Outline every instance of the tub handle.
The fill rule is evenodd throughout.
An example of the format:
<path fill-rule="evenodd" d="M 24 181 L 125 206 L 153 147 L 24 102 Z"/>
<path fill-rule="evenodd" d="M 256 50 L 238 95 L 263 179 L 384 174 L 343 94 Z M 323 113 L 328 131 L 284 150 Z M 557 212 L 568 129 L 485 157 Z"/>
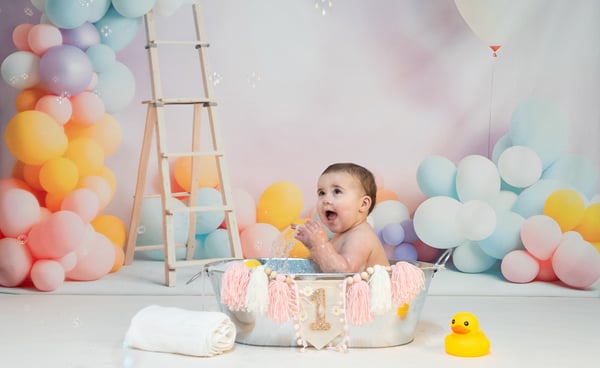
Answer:
<path fill-rule="evenodd" d="M 437 271 L 444 268 L 446 263 L 452 255 L 454 248 L 448 248 L 442 253 L 436 262 L 433 266 L 433 273 L 432 277 L 434 276 Z"/>

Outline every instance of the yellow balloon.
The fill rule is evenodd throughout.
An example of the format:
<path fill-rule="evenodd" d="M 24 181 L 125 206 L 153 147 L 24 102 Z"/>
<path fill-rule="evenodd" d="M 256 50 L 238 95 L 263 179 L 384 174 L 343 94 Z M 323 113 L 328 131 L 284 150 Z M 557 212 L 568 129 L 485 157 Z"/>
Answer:
<path fill-rule="evenodd" d="M 284 232 L 283 238 L 286 243 L 290 245 L 289 257 L 294 258 L 310 258 L 311 254 L 308 248 L 301 242 L 294 237 L 296 231 L 290 227 L 288 227 L 282 231 Z M 305 218 L 303 219 L 296 219 L 293 223 L 299 226 L 309 220 Z"/>
<path fill-rule="evenodd" d="M 42 166 L 39 172 L 39 180 L 41 185 L 45 191 L 54 194 L 65 195 L 72 191 L 77 186 L 79 179 L 79 173 L 77 168 L 71 160 L 63 157 L 58 157 L 49 160 Z"/>
<path fill-rule="evenodd" d="M 104 152 L 101 146 L 91 138 L 84 137 L 80 137 L 69 141 L 67 150 L 63 156 L 73 161 L 79 171 L 80 176 L 98 175 L 104 165 Z"/>
<path fill-rule="evenodd" d="M 31 110 L 27 110 L 16 114 L 7 124 L 5 132 L 5 138 L 7 146 L 10 151 L 18 160 L 30 165 L 41 165 L 49 159 L 61 156 L 67 150 L 68 141 L 63 129 L 50 115 L 39 111 Z"/>
<path fill-rule="evenodd" d="M 205 187 L 214 188 L 219 184 L 219 179 L 216 161 L 215 157 L 207 156 L 200 156 L 196 158 L 198 163 L 199 180 L 197 188 Z M 173 172 L 176 183 L 186 191 L 190 191 L 192 186 L 191 183 L 191 179 L 192 157 L 177 157 L 173 166 Z"/>
<path fill-rule="evenodd" d="M 580 234 L 586 241 L 594 243 L 595 242 L 600 242 L 600 202 L 589 205 L 584 212 L 583 217 L 579 223 L 573 230 L 576 231 L 580 233 Z"/>
<path fill-rule="evenodd" d="M 576 191 L 569 189 L 560 189 L 550 194 L 544 205 L 543 214 L 552 218 L 558 223 L 563 233 L 576 227 L 583 217 L 585 208 L 585 204 L 583 198 Z"/>
<path fill-rule="evenodd" d="M 105 158 L 106 157 L 110 156 L 116 152 L 122 141 L 122 131 L 119 123 L 111 114 L 106 114 L 98 121 L 92 125 L 88 125 L 69 123 L 65 125 L 65 131 L 70 140 L 81 137 L 86 137 L 95 140 L 103 149 Z"/>
<path fill-rule="evenodd" d="M 600 242 L 591 242 L 591 243 L 596 249 L 600 254 Z"/>
<path fill-rule="evenodd" d="M 123 247 L 113 244 L 113 247 L 115 251 L 115 260 L 111 269 L 108 273 L 113 273 L 117 271 L 123 266 L 125 257 L 124 251 Z"/>
<path fill-rule="evenodd" d="M 104 235 L 115 245 L 121 247 L 121 248 L 125 246 L 126 238 L 126 227 L 124 223 L 118 217 L 111 215 L 100 215 L 90 222 L 95 231 Z"/>
<path fill-rule="evenodd" d="M 281 230 L 290 225 L 301 213 L 303 206 L 302 192 L 295 184 L 287 181 L 281 181 L 270 185 L 261 195 L 257 203 L 257 223 L 265 223 L 270 224 Z"/>

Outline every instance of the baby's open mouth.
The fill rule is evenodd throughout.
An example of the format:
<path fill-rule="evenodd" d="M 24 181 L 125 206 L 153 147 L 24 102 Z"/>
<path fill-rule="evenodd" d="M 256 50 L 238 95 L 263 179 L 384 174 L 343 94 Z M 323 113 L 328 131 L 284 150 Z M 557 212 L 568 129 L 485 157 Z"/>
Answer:
<path fill-rule="evenodd" d="M 337 217 L 337 213 L 333 211 L 329 210 L 328 209 L 325 213 L 326 217 L 328 221 L 332 221 Z"/>

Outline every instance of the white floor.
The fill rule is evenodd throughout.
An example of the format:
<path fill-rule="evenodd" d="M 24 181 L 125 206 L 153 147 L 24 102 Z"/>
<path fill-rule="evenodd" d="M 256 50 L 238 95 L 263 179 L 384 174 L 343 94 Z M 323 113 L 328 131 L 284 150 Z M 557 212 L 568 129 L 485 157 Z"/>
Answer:
<path fill-rule="evenodd" d="M 179 271 L 177 287 L 162 286 L 162 263 L 137 261 L 131 265 L 98 281 L 83 283 L 68 282 L 55 292 L 42 293 L 29 289 L 0 289 L 0 367 L 7 367 L 287 367 L 327 366 L 366 367 L 375 364 L 395 365 L 418 364 L 422 367 L 511 367 L 515 366 L 542 367 L 588 366 L 597 364 L 600 345 L 600 293 L 597 282 L 592 289 L 583 291 L 570 289 L 560 285 L 541 283 L 518 285 L 507 283 L 497 276 L 488 274 L 468 275 L 449 270 L 442 270 L 435 275 L 412 343 L 399 347 L 371 349 L 350 349 L 347 353 L 308 349 L 305 353 L 295 348 L 260 347 L 236 344 L 233 350 L 217 357 L 203 358 L 151 352 L 123 348 L 123 338 L 133 315 L 143 307 L 154 304 L 197 310 L 216 310 L 215 296 L 208 295 L 201 282 L 184 283 L 196 270 Z M 444 338 L 449 332 L 449 322 L 453 314 L 461 310 L 471 311 L 479 317 L 480 324 L 491 342 L 491 354 L 478 358 L 458 358 L 444 353 Z"/>

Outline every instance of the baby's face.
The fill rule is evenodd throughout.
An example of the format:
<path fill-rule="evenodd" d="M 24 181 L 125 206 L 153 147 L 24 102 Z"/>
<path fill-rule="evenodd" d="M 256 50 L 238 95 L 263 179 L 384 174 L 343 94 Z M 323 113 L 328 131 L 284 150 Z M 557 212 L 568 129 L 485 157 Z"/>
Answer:
<path fill-rule="evenodd" d="M 323 174 L 319 179 L 317 185 L 317 211 L 321 220 L 333 233 L 342 233 L 362 222 L 368 213 L 360 209 L 366 194 L 359 180 L 347 173 L 341 172 Z"/>

